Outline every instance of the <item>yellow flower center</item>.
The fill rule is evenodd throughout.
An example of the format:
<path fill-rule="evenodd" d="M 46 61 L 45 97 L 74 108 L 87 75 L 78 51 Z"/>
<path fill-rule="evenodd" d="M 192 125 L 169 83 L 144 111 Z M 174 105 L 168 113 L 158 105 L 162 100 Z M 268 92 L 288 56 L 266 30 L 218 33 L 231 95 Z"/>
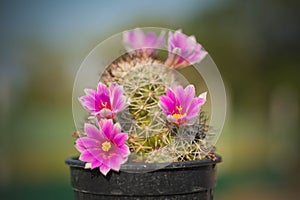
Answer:
<path fill-rule="evenodd" d="M 173 114 L 172 114 L 175 119 L 179 119 L 179 118 L 187 116 L 186 115 L 186 113 L 182 114 L 181 112 L 183 108 L 180 106 L 176 106 L 176 108 L 177 112 L 173 112 Z"/>
<path fill-rule="evenodd" d="M 107 142 L 102 143 L 102 150 L 106 152 L 110 150 L 111 148 L 111 143 L 109 141 L 105 141 Z"/>
<path fill-rule="evenodd" d="M 173 114 L 173 117 L 176 119 L 178 119 L 182 117 L 186 116 L 186 114 L 182 115 L 183 114 L 179 114 L 175 113 L 177 114 Z"/>
<path fill-rule="evenodd" d="M 109 108 L 107 108 L 107 102 L 103 102 L 102 104 L 101 102 L 102 107 L 110 111 L 112 110 Z"/>

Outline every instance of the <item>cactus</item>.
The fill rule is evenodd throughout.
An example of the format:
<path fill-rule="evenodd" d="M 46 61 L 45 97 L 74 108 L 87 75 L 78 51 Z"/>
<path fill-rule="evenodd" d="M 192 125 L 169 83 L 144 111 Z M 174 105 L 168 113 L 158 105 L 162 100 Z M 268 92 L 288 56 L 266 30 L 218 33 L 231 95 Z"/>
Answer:
<path fill-rule="evenodd" d="M 205 112 L 200 112 L 199 122 L 193 125 L 189 126 L 178 127 L 173 125 L 174 126 L 169 126 L 169 129 L 172 130 L 174 136 L 172 142 L 162 148 L 157 150 L 150 153 L 147 159 L 147 162 L 159 162 L 163 161 L 174 162 L 197 160 L 201 160 L 207 158 L 214 159 L 214 148 L 205 142 L 205 138 L 209 131 L 209 126 L 207 125 L 208 119 L 205 115 Z"/>
<path fill-rule="evenodd" d="M 128 144 L 131 152 L 134 153 L 134 161 L 157 162 L 164 162 L 203 159 L 206 155 L 206 145 L 204 141 L 205 135 L 208 131 L 207 120 L 202 112 L 200 119 L 200 123 L 190 126 L 180 128 L 167 122 L 164 113 L 158 105 L 159 100 L 159 96 L 164 95 L 167 88 L 175 84 L 185 85 L 188 82 L 180 76 L 178 72 L 162 65 L 162 62 L 144 54 L 125 54 L 110 65 L 101 77 L 101 81 L 108 85 L 115 82 L 123 86 L 125 96 L 127 96 L 129 105 L 126 110 L 118 114 L 115 120 L 119 122 L 123 130 L 129 133 Z"/>
<path fill-rule="evenodd" d="M 167 126 L 164 114 L 158 105 L 159 97 L 165 93 L 166 88 L 170 86 L 175 81 L 174 74 L 169 70 L 163 66 L 159 65 L 144 65 L 136 68 L 131 72 L 127 73 L 127 75 L 123 77 L 121 84 L 123 85 L 125 94 L 128 98 L 129 102 L 128 111 L 130 115 L 129 120 L 130 126 L 128 130 L 129 134 L 129 146 L 132 152 L 140 155 L 151 152 L 156 149 L 159 149 L 166 145 L 171 143 L 171 133 Z M 121 121 L 121 126 L 123 120 L 118 120 Z"/>
<path fill-rule="evenodd" d="M 193 36 L 187 36 L 179 30 L 174 33 L 168 32 L 168 52 L 163 52 L 166 46 L 163 32 L 158 36 L 153 32 L 144 33 L 138 29 L 123 33 L 123 45 L 128 52 L 121 56 L 108 66 L 103 73 L 95 90 L 90 88 L 84 90 L 85 95 L 79 98 L 80 103 L 90 114 L 86 119 L 86 123 L 84 127 L 85 134 L 75 133 L 73 137 L 77 137 L 76 148 L 82 153 L 79 159 L 86 162 L 86 167 L 98 167 L 105 176 L 111 170 L 119 171 L 124 162 L 135 162 L 158 163 L 150 166 L 161 168 L 171 162 L 198 160 L 209 158 L 215 160 L 213 146 L 209 143 L 211 131 L 204 113 L 200 113 L 202 105 L 206 102 L 207 91 L 196 96 L 196 90 L 194 85 L 189 83 L 177 70 L 201 61 L 207 54 L 197 42 Z"/>
<path fill-rule="evenodd" d="M 162 65 L 160 61 L 140 54 L 131 55 L 126 54 L 110 65 L 102 77 L 102 81 L 107 84 L 115 82 L 123 86 L 125 96 L 128 96 L 128 106 L 127 110 L 118 114 L 116 118 L 116 121 L 120 122 L 123 130 L 129 133 L 128 145 L 129 145 L 131 151 L 137 154 L 137 160 L 143 161 L 148 153 L 167 145 L 170 144 L 172 139 L 171 132 L 167 126 L 164 114 L 158 105 L 159 96 L 164 95 L 167 87 L 169 87 L 178 81 L 178 76 L 175 70 L 172 70 Z"/>
<path fill-rule="evenodd" d="M 147 65 L 161 65 L 163 62 L 150 56 L 144 55 L 146 54 L 132 53 L 130 54 L 126 53 L 117 59 L 111 64 L 107 67 L 101 78 L 102 82 L 106 84 L 108 86 L 113 82 L 121 83 L 125 75 L 136 68 Z"/>

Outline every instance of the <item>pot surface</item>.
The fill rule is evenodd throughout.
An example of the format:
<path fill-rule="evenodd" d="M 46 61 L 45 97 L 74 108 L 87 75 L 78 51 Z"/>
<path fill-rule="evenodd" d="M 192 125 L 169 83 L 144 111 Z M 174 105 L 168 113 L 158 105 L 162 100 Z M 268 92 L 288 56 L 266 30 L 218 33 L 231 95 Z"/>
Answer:
<path fill-rule="evenodd" d="M 75 199 L 80 200 L 84 199 L 89 200 L 102 199 L 109 200 L 122 199 L 126 200 L 141 199 L 187 199 L 208 200 L 213 199 L 213 189 L 216 183 L 216 164 L 221 162 L 221 157 L 217 156 L 217 161 L 205 160 L 182 162 L 175 162 L 162 169 L 145 173 L 131 173 L 127 170 L 134 172 L 140 172 L 145 169 L 145 167 L 149 169 L 155 165 L 150 163 L 123 164 L 120 172 L 111 171 L 105 176 L 100 173 L 99 169 L 84 169 L 85 163 L 75 158 L 69 158 L 65 160 L 66 164 L 70 166 L 71 172 L 71 185 L 75 193 Z"/>

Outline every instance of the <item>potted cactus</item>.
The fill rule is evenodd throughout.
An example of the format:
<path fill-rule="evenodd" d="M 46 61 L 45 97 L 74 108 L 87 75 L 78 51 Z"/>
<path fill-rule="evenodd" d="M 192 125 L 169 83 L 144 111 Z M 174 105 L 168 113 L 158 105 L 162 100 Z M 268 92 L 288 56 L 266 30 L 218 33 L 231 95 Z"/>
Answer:
<path fill-rule="evenodd" d="M 76 132 L 75 148 L 80 152 L 79 157 L 73 157 L 66 160 L 71 170 L 71 183 L 75 193 L 75 199 L 212 199 L 216 178 L 216 163 L 221 162 L 221 157 L 214 154 L 214 146 L 209 138 L 213 133 L 214 128 L 209 123 L 209 115 L 200 109 L 207 101 L 207 91 L 196 94 L 195 86 L 188 81 L 179 71 L 200 62 L 207 56 L 206 52 L 193 36 L 188 37 L 180 31 L 169 31 L 167 43 L 167 54 L 161 53 L 165 43 L 166 32 L 162 30 L 159 35 L 139 29 L 122 32 L 122 44 L 127 51 L 104 67 L 94 88 L 85 88 L 78 97 L 78 101 L 86 113 L 82 131 Z"/>

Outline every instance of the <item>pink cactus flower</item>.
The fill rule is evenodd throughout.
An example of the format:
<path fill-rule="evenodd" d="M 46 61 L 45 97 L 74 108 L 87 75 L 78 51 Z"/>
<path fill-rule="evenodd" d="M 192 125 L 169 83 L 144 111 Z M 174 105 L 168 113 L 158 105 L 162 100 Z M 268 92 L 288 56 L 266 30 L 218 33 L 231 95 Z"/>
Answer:
<path fill-rule="evenodd" d="M 132 31 L 127 31 L 123 33 L 123 42 L 125 47 L 127 51 L 137 50 L 140 52 L 144 52 L 148 55 L 152 54 L 155 49 L 158 49 L 164 46 L 165 41 L 164 36 L 164 32 L 162 32 L 158 38 L 154 32 L 148 32 L 145 34 L 141 29 L 137 28 Z"/>
<path fill-rule="evenodd" d="M 160 96 L 160 100 L 159 105 L 163 111 L 166 116 L 168 121 L 175 124 L 180 125 L 190 125 L 194 123 L 199 113 L 201 107 L 206 101 L 206 96 L 207 92 L 203 93 L 198 97 L 194 97 L 195 95 L 195 89 L 193 85 L 188 85 L 184 90 L 182 86 L 176 86 L 174 89 L 168 88 L 166 92 L 166 95 Z"/>
<path fill-rule="evenodd" d="M 129 147 L 125 144 L 128 138 L 127 133 L 122 133 L 119 123 L 114 125 L 112 120 L 111 119 L 107 120 L 99 122 L 99 129 L 93 125 L 85 123 L 84 129 L 87 136 L 78 138 L 75 146 L 77 150 L 81 152 L 79 160 L 87 162 L 85 168 L 89 168 L 93 169 L 99 167 L 100 172 L 105 176 L 111 169 L 115 171 L 119 171 L 121 165 L 125 163 L 130 153 Z"/>
<path fill-rule="evenodd" d="M 166 65 L 179 69 L 195 63 L 199 63 L 207 54 L 208 53 L 204 50 L 203 50 L 201 45 L 197 42 L 194 36 L 189 37 L 181 32 L 181 30 L 178 30 L 173 33 L 169 31 L 168 46 L 169 55 L 166 64 Z"/>
<path fill-rule="evenodd" d="M 79 98 L 79 100 L 84 108 L 90 112 L 91 114 L 97 116 L 99 120 L 100 119 L 104 118 L 111 119 L 115 117 L 117 113 L 125 109 L 126 107 L 126 98 L 123 94 L 123 87 L 118 85 L 117 83 L 112 83 L 108 89 L 103 83 L 99 82 L 98 86 L 96 91 L 92 89 L 86 89 L 84 90 L 86 94 L 86 95 Z"/>

